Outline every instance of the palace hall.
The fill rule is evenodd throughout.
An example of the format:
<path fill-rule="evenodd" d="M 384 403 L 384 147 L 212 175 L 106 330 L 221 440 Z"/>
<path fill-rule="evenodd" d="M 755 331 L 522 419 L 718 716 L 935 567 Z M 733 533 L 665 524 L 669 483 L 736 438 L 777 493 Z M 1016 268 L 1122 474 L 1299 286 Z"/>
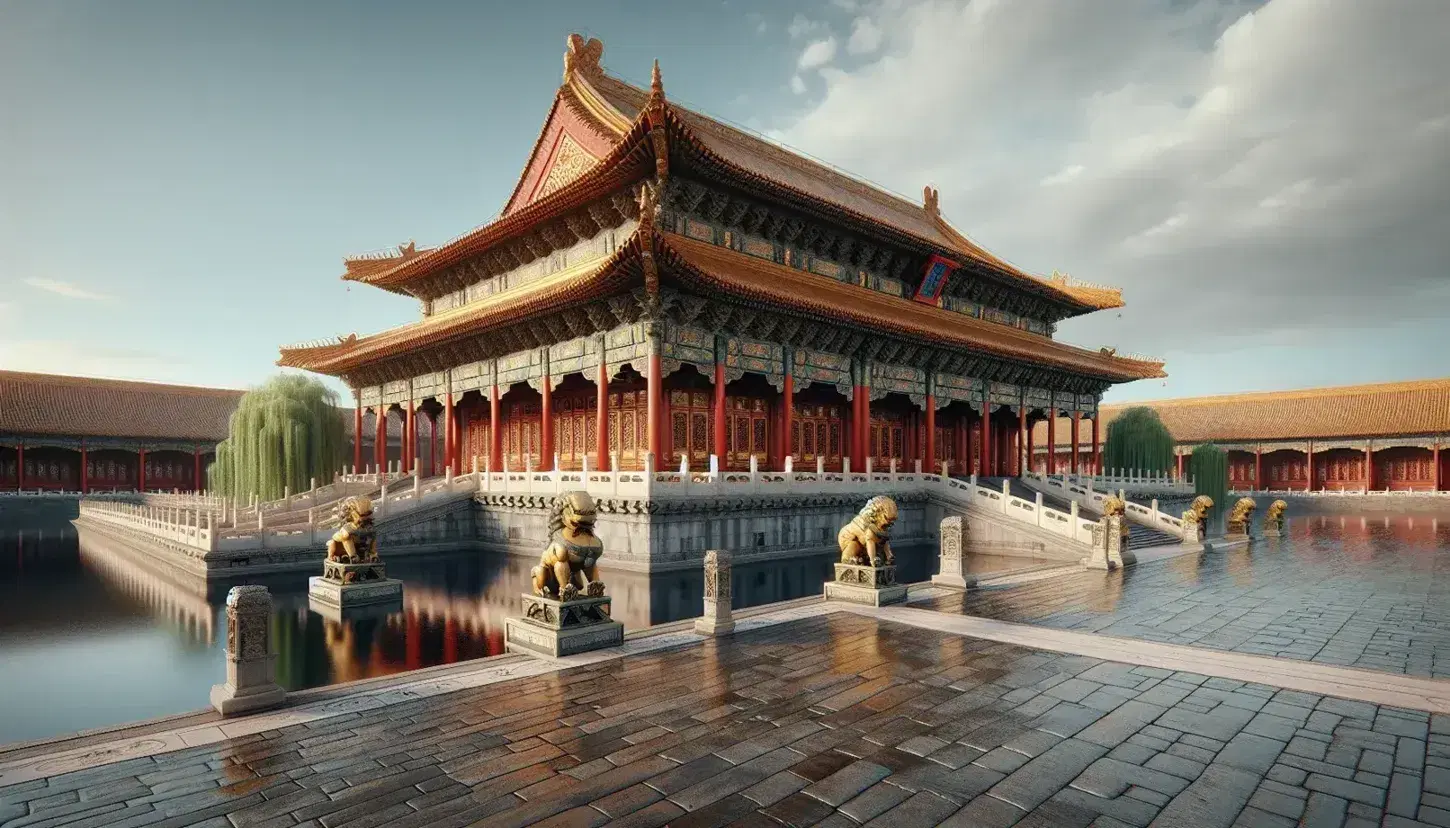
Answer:
<path fill-rule="evenodd" d="M 1228 453 L 1230 487 L 1237 489 L 1288 490 L 1444 491 L 1448 485 L 1441 448 L 1450 444 L 1450 379 L 1428 380 L 1200 397 L 1103 406 L 1100 415 L 1105 429 L 1120 412 L 1138 405 L 1154 408 L 1176 441 L 1179 474 L 1187 470 L 1188 456 L 1197 445 L 1212 441 Z M 1072 470 L 1073 442 L 1066 428 L 1056 428 L 1055 439 L 1047 439 L 1045 424 L 1037 428 L 1039 451 L 1033 452 L 1036 471 L 1059 473 Z M 1047 445 L 1056 445 L 1056 461 L 1049 461 Z M 1091 450 L 1086 444 L 1077 446 L 1079 455 Z"/>
<path fill-rule="evenodd" d="M 0 371 L 0 490 L 90 492 L 195 490 L 214 457 L 216 444 L 227 436 L 228 420 L 243 392 L 236 390 Z"/>
<path fill-rule="evenodd" d="M 645 89 L 604 72 L 601 43 L 574 35 L 568 41 L 564 75 L 534 147 L 498 219 L 434 248 L 413 245 L 346 259 L 343 279 L 415 298 L 423 318 L 394 329 L 283 348 L 278 364 L 341 378 L 356 394 L 355 432 L 362 435 L 398 422 L 417 447 L 419 429 L 442 431 L 444 461 L 463 473 L 475 462 L 492 470 L 619 468 L 708 468 L 712 455 L 724 470 L 795 467 L 830 469 L 947 464 L 952 474 L 1017 474 L 1034 424 L 1057 414 L 1096 437 L 1100 395 L 1113 384 L 1164 376 L 1162 361 L 1069 345 L 1054 338 L 1059 321 L 1123 304 L 1119 290 L 1025 272 L 973 242 L 946 222 L 932 187 L 916 203 L 669 101 L 658 63 Z M 384 462 L 357 440 L 353 460 L 361 468 Z M 412 449 L 402 460 L 407 471 L 423 462 Z"/>

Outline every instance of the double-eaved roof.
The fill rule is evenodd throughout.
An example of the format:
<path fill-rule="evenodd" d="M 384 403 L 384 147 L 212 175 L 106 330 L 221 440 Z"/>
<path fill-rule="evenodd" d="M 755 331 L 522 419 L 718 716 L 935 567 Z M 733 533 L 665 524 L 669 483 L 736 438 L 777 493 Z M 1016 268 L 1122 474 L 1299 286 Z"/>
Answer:
<path fill-rule="evenodd" d="M 811 159 L 665 99 L 657 67 L 650 91 L 607 75 L 599 64 L 603 46 L 575 35 L 570 37 L 564 81 L 527 165 L 499 218 L 442 245 L 421 251 L 410 244 L 384 253 L 347 259 L 345 278 L 404 294 L 423 279 L 659 171 L 656 164 L 673 164 L 677 158 L 753 185 L 789 203 L 870 229 L 914 250 L 942 255 L 1044 299 L 1072 315 L 1123 305 L 1118 289 L 1077 283 L 1061 276 L 1041 277 L 1028 274 L 966 238 L 943 219 L 929 187 L 921 204 L 901 198 Z M 383 333 L 318 345 L 283 349 L 279 364 L 338 376 L 411 347 L 477 333 L 503 320 L 512 322 L 551 310 L 587 288 L 596 299 L 604 287 L 625 288 L 640 277 L 640 256 L 664 252 L 666 261 L 682 266 L 673 279 L 710 279 L 712 288 L 738 288 L 753 276 L 762 288 L 791 281 L 799 291 L 767 290 L 773 301 L 806 312 L 902 329 L 902 333 L 1079 371 L 1115 382 L 1162 376 L 1162 363 L 1069 346 L 1041 336 L 765 262 L 727 248 L 711 249 L 685 238 L 642 226 L 607 259 L 505 292 Z M 669 161 L 661 160 L 654 142 L 668 134 Z"/>

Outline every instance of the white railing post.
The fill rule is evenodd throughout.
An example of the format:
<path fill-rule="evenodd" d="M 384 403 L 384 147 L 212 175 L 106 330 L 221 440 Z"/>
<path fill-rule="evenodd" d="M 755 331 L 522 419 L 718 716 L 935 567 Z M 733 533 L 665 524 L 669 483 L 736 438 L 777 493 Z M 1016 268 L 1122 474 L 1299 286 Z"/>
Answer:
<path fill-rule="evenodd" d="M 421 475 L 416 470 L 412 478 L 412 493 L 414 501 L 417 502 L 421 496 Z"/>
<path fill-rule="evenodd" d="M 895 483 L 897 476 L 897 461 L 894 457 L 890 459 L 889 464 L 888 473 L 891 480 Z"/>
<path fill-rule="evenodd" d="M 750 482 L 753 488 L 758 484 L 758 459 L 756 455 L 751 454 L 749 460 L 749 472 Z"/>
<path fill-rule="evenodd" d="M 843 456 L 843 475 L 849 476 L 851 472 L 851 458 L 848 456 Z"/>
<path fill-rule="evenodd" d="M 682 454 L 680 460 L 678 472 L 683 479 L 688 478 L 689 472 L 689 463 L 687 454 Z"/>
<path fill-rule="evenodd" d="M 1009 514 L 1009 506 L 1011 497 L 1010 484 L 1009 480 L 1004 479 L 1001 487 L 1002 495 L 1002 506 L 1001 510 L 1003 514 Z"/>
<path fill-rule="evenodd" d="M 1040 528 L 1043 524 L 1043 496 L 1041 492 L 1037 492 L 1035 495 L 1035 503 L 1036 525 Z"/>
<path fill-rule="evenodd" d="M 825 471 L 824 467 L 825 461 L 823 456 L 818 455 L 816 463 L 816 472 L 818 479 L 824 476 Z"/>
<path fill-rule="evenodd" d="M 717 479 L 720 471 L 719 464 L 720 459 L 716 454 L 712 453 L 709 456 L 709 473 L 712 478 Z"/>
<path fill-rule="evenodd" d="M 873 458 L 868 456 L 865 461 L 865 473 L 869 479 L 873 474 Z"/>
<path fill-rule="evenodd" d="M 787 455 L 784 464 L 784 474 L 788 476 L 792 475 L 794 471 L 793 460 L 793 455 Z"/>
<path fill-rule="evenodd" d="M 913 460 L 913 464 L 914 473 L 918 475 L 922 473 L 922 462 L 920 458 L 916 458 Z"/>
<path fill-rule="evenodd" d="M 942 478 L 949 478 L 949 461 L 943 460 L 940 465 L 940 474 Z"/>
<path fill-rule="evenodd" d="M 617 497 L 619 492 L 620 469 L 618 452 L 610 452 L 611 466 L 610 477 L 611 475 L 612 495 Z"/>

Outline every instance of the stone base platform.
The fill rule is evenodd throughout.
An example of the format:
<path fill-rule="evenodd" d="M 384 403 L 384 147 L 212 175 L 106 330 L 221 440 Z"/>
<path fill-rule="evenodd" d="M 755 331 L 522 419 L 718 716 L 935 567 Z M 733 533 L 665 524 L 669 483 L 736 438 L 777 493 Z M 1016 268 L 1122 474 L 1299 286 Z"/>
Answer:
<path fill-rule="evenodd" d="M 564 601 L 525 593 L 523 599 L 525 618 L 505 618 L 505 644 L 507 651 L 522 653 L 548 658 L 556 658 L 624 644 L 624 626 L 610 617 L 611 599 L 606 596 L 587 597 Z"/>
<path fill-rule="evenodd" d="M 969 589 L 975 587 L 978 579 L 973 575 L 959 574 L 934 574 L 930 580 L 933 585 L 957 589 Z"/>
<path fill-rule="evenodd" d="M 825 598 L 870 606 L 879 606 L 903 602 L 907 595 L 907 586 L 896 583 L 894 566 L 884 566 L 876 567 L 838 563 L 834 565 L 836 580 L 825 584 Z"/>
<path fill-rule="evenodd" d="M 1214 538 L 1210 540 L 1205 540 L 1203 544 L 1204 550 L 1210 552 L 1220 552 L 1232 549 L 1241 548 L 1249 545 L 1252 539 L 1248 536 L 1226 536 Z"/>
<path fill-rule="evenodd" d="M 252 685 L 241 689 L 231 682 L 212 686 L 209 698 L 211 705 L 224 716 L 232 716 L 276 707 L 284 703 L 287 695 L 282 688 L 270 680 L 274 655 L 238 666 L 237 682 Z"/>
<path fill-rule="evenodd" d="M 401 604 L 403 593 L 403 582 L 392 578 L 352 583 L 342 583 L 320 576 L 309 577 L 309 601 L 343 610 L 378 604 Z"/>

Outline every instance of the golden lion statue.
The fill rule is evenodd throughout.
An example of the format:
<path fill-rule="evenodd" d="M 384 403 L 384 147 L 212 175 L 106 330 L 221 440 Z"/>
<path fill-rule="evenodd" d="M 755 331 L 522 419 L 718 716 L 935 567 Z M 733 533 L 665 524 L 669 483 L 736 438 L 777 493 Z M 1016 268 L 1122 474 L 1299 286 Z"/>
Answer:
<path fill-rule="evenodd" d="M 1190 509 L 1194 516 L 1201 524 L 1209 510 L 1213 508 L 1214 502 L 1212 498 L 1206 495 L 1200 495 L 1193 500 Z"/>
<path fill-rule="evenodd" d="M 889 543 L 889 532 L 898 515 L 897 505 L 890 497 L 876 496 L 867 501 L 858 514 L 839 531 L 837 540 L 841 555 L 841 563 L 877 567 L 894 564 L 894 556 Z"/>
<path fill-rule="evenodd" d="M 337 506 L 336 515 L 340 527 L 327 544 L 327 560 L 343 563 L 368 563 L 377 561 L 376 535 L 373 522 L 373 505 L 367 496 L 354 496 L 343 499 Z"/>
<path fill-rule="evenodd" d="M 1123 499 L 1116 497 L 1110 497 L 1104 502 L 1103 511 L 1103 518 L 1117 516 L 1123 518 L 1120 522 L 1120 534 L 1124 537 L 1129 536 L 1129 526 L 1125 515 L 1126 509 L 1126 504 Z"/>
<path fill-rule="evenodd" d="M 1288 504 L 1283 499 L 1273 501 L 1266 511 L 1264 520 L 1268 522 L 1281 523 Z"/>
<path fill-rule="evenodd" d="M 554 502 L 549 525 L 551 542 L 543 554 L 540 564 L 532 569 L 531 575 L 535 594 L 567 601 L 575 599 L 581 590 L 590 598 L 604 595 L 605 585 L 598 579 L 597 562 L 603 552 L 603 544 L 593 533 L 597 512 L 595 504 L 588 492 L 573 491 L 559 495 Z"/>
<path fill-rule="evenodd" d="M 1252 513 L 1256 508 L 1256 502 L 1251 498 L 1245 497 L 1238 500 L 1235 504 L 1228 518 L 1228 523 L 1242 525 L 1246 523 Z"/>

